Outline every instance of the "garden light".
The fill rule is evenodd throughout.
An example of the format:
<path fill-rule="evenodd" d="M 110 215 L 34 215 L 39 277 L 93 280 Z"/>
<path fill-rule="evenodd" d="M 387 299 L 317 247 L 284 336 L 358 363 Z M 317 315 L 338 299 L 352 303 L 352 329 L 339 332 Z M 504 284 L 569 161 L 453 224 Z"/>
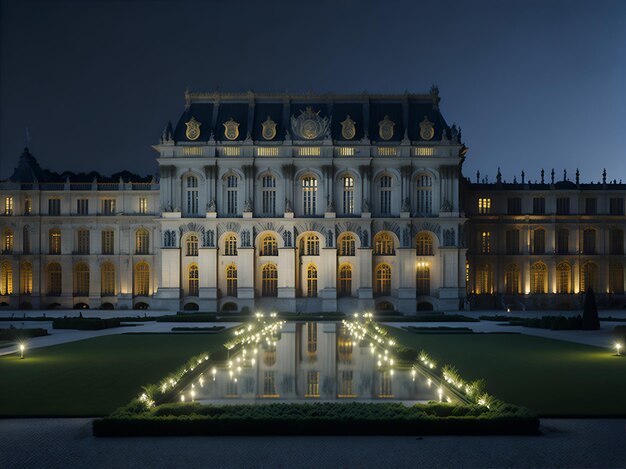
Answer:
<path fill-rule="evenodd" d="M 615 343 L 616 355 L 618 356 L 622 355 L 620 353 L 620 349 L 622 348 L 622 344 L 620 343 Z"/>
<path fill-rule="evenodd" d="M 24 359 L 24 355 L 25 347 L 24 343 L 20 343 L 19 347 L 20 351 L 20 359 Z M 619 352 L 618 353 L 619 355 Z"/>

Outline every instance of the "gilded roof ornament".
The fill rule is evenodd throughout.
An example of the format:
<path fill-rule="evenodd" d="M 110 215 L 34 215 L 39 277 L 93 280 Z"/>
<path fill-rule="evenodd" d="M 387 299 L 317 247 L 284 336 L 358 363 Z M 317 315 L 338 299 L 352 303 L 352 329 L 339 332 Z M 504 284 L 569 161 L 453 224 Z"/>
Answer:
<path fill-rule="evenodd" d="M 316 139 L 326 134 L 330 125 L 330 119 L 327 117 L 320 117 L 320 111 L 314 112 L 311 106 L 307 106 L 305 110 L 301 112 L 298 117 L 291 116 L 291 124 L 292 132 L 296 137 L 297 139 L 306 140 L 311 140 Z"/>
<path fill-rule="evenodd" d="M 272 120 L 269 115 L 266 120 L 262 124 L 262 137 L 266 140 L 270 140 L 274 139 L 277 133 L 276 126 L 277 128 L 277 123 Z"/>
<path fill-rule="evenodd" d="M 356 130 L 355 121 L 351 119 L 350 115 L 347 115 L 345 120 L 341 122 L 342 130 L 342 137 L 347 140 L 352 140 L 356 134 Z"/>
<path fill-rule="evenodd" d="M 430 122 L 426 115 L 423 120 L 420 124 L 420 136 L 422 139 L 427 141 L 433 138 L 435 133 L 434 130 L 434 123 Z"/>
<path fill-rule="evenodd" d="M 237 122 L 231 117 L 229 120 L 223 123 L 224 129 L 224 136 L 229 140 L 234 140 L 238 138 L 239 134 L 239 123 Z"/>
<path fill-rule="evenodd" d="M 188 140 L 194 141 L 198 139 L 200 135 L 200 130 L 201 122 L 198 121 L 192 116 L 190 120 L 185 123 L 186 129 L 185 134 Z"/>
<path fill-rule="evenodd" d="M 390 119 L 388 115 L 385 115 L 383 120 L 379 121 L 379 135 L 382 140 L 390 140 L 393 136 L 395 123 Z"/>

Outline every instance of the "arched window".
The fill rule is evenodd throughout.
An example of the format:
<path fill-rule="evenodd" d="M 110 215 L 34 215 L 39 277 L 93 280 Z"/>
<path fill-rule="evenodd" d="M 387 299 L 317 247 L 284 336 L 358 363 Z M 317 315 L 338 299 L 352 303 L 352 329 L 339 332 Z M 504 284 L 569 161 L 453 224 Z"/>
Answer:
<path fill-rule="evenodd" d="M 101 232 L 102 244 L 101 248 L 102 254 L 109 255 L 114 254 L 114 230 L 106 229 Z"/>
<path fill-rule="evenodd" d="M 301 249 L 302 255 L 309 256 L 315 256 L 319 255 L 319 237 L 314 234 L 305 235 L 301 242 Z"/>
<path fill-rule="evenodd" d="M 343 176 L 342 179 L 342 186 L 343 190 L 342 197 L 342 204 L 343 214 L 348 215 L 354 214 L 354 178 L 350 176 Z"/>
<path fill-rule="evenodd" d="M 560 294 L 566 294 L 570 293 L 570 286 L 571 270 L 570 265 L 566 262 L 560 262 L 556 267 L 556 292 Z"/>
<path fill-rule="evenodd" d="M 542 228 L 538 228 L 533 231 L 533 254 L 545 254 L 545 230 Z"/>
<path fill-rule="evenodd" d="M 278 256 L 278 251 L 276 238 L 272 235 L 267 235 L 262 238 L 261 247 L 261 256 Z"/>
<path fill-rule="evenodd" d="M 492 269 L 490 264 L 482 264 L 477 267 L 476 274 L 476 294 L 487 294 L 492 293 L 493 278 L 493 274 Z"/>
<path fill-rule="evenodd" d="M 229 256 L 236 256 L 237 254 L 237 239 L 235 235 L 231 234 L 226 236 L 225 240 L 225 244 L 224 255 Z"/>
<path fill-rule="evenodd" d="M 624 266 L 620 263 L 611 263 L 609 266 L 609 293 L 614 294 L 624 294 Z"/>
<path fill-rule="evenodd" d="M 316 267 L 312 264 L 307 267 L 307 297 L 317 297 L 318 276 L 318 272 Z"/>
<path fill-rule="evenodd" d="M 50 229 L 49 232 L 49 254 L 61 254 L 61 231 L 58 229 Z"/>
<path fill-rule="evenodd" d="M 198 238 L 197 236 L 192 234 L 187 237 L 186 244 L 186 255 L 189 256 L 198 256 Z"/>
<path fill-rule="evenodd" d="M 593 229 L 585 229 L 583 232 L 583 254 L 596 254 L 596 231 Z"/>
<path fill-rule="evenodd" d="M 78 254 L 89 254 L 90 250 L 90 246 L 89 231 L 88 229 L 79 229 L 76 234 L 77 238 L 76 237 L 77 246 L 76 244 L 77 249 L 76 250 Z"/>
<path fill-rule="evenodd" d="M 380 215 L 390 215 L 392 210 L 392 180 L 391 176 L 385 175 L 380 178 L 380 193 L 379 191 L 380 199 Z"/>
<path fill-rule="evenodd" d="M 62 269 L 61 265 L 55 262 L 48 265 L 47 272 L 47 291 L 48 295 L 57 296 L 61 295 L 62 291 Z"/>
<path fill-rule="evenodd" d="M 145 262 L 140 262 L 135 265 L 134 269 L 133 290 L 133 296 L 148 296 L 150 293 L 150 269 L 149 265 Z"/>
<path fill-rule="evenodd" d="M 381 232 L 376 235 L 374 239 L 374 255 L 394 255 L 394 242 L 392 237 L 389 233 L 385 232 Z"/>
<path fill-rule="evenodd" d="M 262 269 L 262 297 L 277 297 L 277 292 L 278 272 L 276 266 L 270 263 L 271 264 L 265 264 Z"/>
<path fill-rule="evenodd" d="M 0 295 L 9 295 L 13 293 L 13 271 L 10 262 L 5 261 L 0 264 L 0 268 L 1 272 L 0 277 Z"/>
<path fill-rule="evenodd" d="M 199 212 L 199 201 L 198 178 L 195 176 L 191 175 L 187 176 L 185 185 L 186 189 L 186 213 L 189 217 L 189 215 L 197 215 Z"/>
<path fill-rule="evenodd" d="M 416 185 L 416 213 L 423 216 L 432 214 L 432 178 L 425 174 L 421 175 L 417 176 Z"/>
<path fill-rule="evenodd" d="M 238 176 L 233 174 L 226 176 L 226 213 L 229 215 L 238 215 Z"/>
<path fill-rule="evenodd" d="M 543 294 L 547 293 L 547 267 L 544 263 L 540 262 L 535 262 L 531 267 L 531 277 L 530 294 Z"/>
<path fill-rule="evenodd" d="M 317 196 L 318 182 L 316 178 L 312 176 L 304 176 L 301 181 L 302 186 L 303 208 L 303 214 L 306 216 L 312 216 L 316 215 L 317 211 Z"/>
<path fill-rule="evenodd" d="M 352 268 L 350 264 L 344 264 L 340 266 L 338 274 L 338 294 L 343 297 L 352 295 Z"/>
<path fill-rule="evenodd" d="M 14 239 L 13 231 L 9 228 L 5 227 L 3 231 L 2 246 L 2 254 L 8 254 L 12 253 L 13 249 Z"/>
<path fill-rule="evenodd" d="M 430 256 L 434 255 L 433 250 L 433 240 L 430 234 L 426 233 L 419 233 L 416 239 L 416 254 L 419 256 Z"/>
<path fill-rule="evenodd" d="M 262 181 L 262 211 L 263 215 L 270 217 L 274 217 L 276 213 L 276 179 L 271 175 L 264 175 Z"/>
<path fill-rule="evenodd" d="M 354 236 L 350 233 L 346 233 L 341 235 L 339 239 L 338 243 L 339 253 L 338 251 L 339 256 L 355 256 L 355 249 L 356 241 Z"/>
<path fill-rule="evenodd" d="M 417 296 L 430 296 L 430 268 L 427 262 L 418 262 L 416 273 L 416 292 Z"/>
<path fill-rule="evenodd" d="M 509 264 L 505 266 L 505 292 L 508 294 L 519 294 L 519 280 L 520 276 L 519 267 L 515 264 Z"/>
<path fill-rule="evenodd" d="M 377 296 L 389 296 L 391 293 L 391 267 L 387 264 L 382 264 L 378 265 L 375 271 L 375 286 L 374 291 Z"/>
<path fill-rule="evenodd" d="M 586 292 L 588 288 L 592 288 L 594 292 L 598 292 L 598 269 L 597 264 L 591 262 L 587 262 L 582 266 L 582 270 L 580 280 L 580 292 Z"/>
<path fill-rule="evenodd" d="M 140 228 L 135 233 L 135 254 L 141 255 L 149 253 L 149 233 L 146 229 Z"/>
<path fill-rule="evenodd" d="M 81 262 L 74 266 L 74 296 L 89 296 L 89 268 L 87 264 Z"/>
<path fill-rule="evenodd" d="M 199 292 L 199 272 L 198 265 L 194 263 L 188 267 L 188 296 L 198 296 Z"/>
<path fill-rule="evenodd" d="M 28 226 L 24 226 L 23 229 L 22 250 L 23 254 L 30 254 L 31 252 L 31 236 L 30 229 Z"/>
<path fill-rule="evenodd" d="M 115 295 L 115 269 L 114 265 L 110 262 L 106 262 L 101 265 L 101 296 L 111 296 Z"/>
<path fill-rule="evenodd" d="M 32 264 L 28 262 L 24 262 L 21 266 L 20 273 L 20 293 L 23 295 L 28 295 L 32 294 L 33 273 L 32 268 Z"/>
<path fill-rule="evenodd" d="M 237 269 L 236 265 L 232 264 L 226 268 L 226 278 L 227 292 L 227 296 L 231 296 L 236 297 L 237 295 Z"/>

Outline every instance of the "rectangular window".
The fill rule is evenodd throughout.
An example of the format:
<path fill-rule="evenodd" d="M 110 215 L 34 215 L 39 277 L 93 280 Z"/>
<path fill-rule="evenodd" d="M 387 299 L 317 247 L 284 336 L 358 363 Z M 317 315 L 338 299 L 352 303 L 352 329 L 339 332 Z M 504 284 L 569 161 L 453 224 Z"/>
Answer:
<path fill-rule="evenodd" d="M 319 371 L 307 371 L 307 392 L 305 397 L 319 397 Z"/>
<path fill-rule="evenodd" d="M 24 202 L 24 215 L 31 215 L 32 211 L 32 203 L 30 198 L 26 198 Z"/>
<path fill-rule="evenodd" d="M 262 211 L 264 215 L 274 217 L 276 212 L 276 181 L 274 177 L 270 175 L 263 177 L 262 186 Z"/>
<path fill-rule="evenodd" d="M 317 192 L 318 182 L 316 178 L 309 176 L 302 178 L 303 213 L 307 216 L 315 216 L 317 212 L 317 196 Z"/>
<path fill-rule="evenodd" d="M 616 197 L 612 197 L 614 198 L 610 198 L 610 215 L 624 215 L 624 198 Z"/>
<path fill-rule="evenodd" d="M 545 197 L 534 197 L 533 200 L 533 214 L 536 215 L 544 215 L 545 213 Z"/>
<path fill-rule="evenodd" d="M 557 200 L 556 213 L 560 215 L 569 215 L 570 213 L 570 201 L 569 197 L 558 197 Z"/>
<path fill-rule="evenodd" d="M 77 233 L 77 254 L 89 254 L 89 231 L 85 229 L 80 229 Z"/>
<path fill-rule="evenodd" d="M 110 230 L 103 230 L 102 233 L 102 254 L 110 255 L 114 253 L 114 231 Z"/>
<path fill-rule="evenodd" d="M 595 215 L 597 212 L 597 199 L 595 198 L 586 198 L 585 201 L 585 214 L 588 215 Z"/>
<path fill-rule="evenodd" d="M 478 209 L 480 214 L 489 214 L 491 211 L 491 198 L 479 198 L 478 201 Z"/>
<path fill-rule="evenodd" d="M 492 253 L 491 252 L 491 239 L 490 232 L 486 231 L 485 231 L 481 233 L 481 253 L 486 254 Z"/>
<path fill-rule="evenodd" d="M 516 229 L 511 230 L 506 230 L 506 254 L 519 254 L 519 235 L 520 231 Z"/>
<path fill-rule="evenodd" d="M 88 199 L 77 199 L 77 214 L 80 215 L 87 215 L 88 213 Z"/>
<path fill-rule="evenodd" d="M 596 234 L 595 230 L 591 229 L 583 230 L 583 254 L 596 254 Z"/>
<path fill-rule="evenodd" d="M 533 254 L 545 254 L 545 233 L 546 233 L 544 229 L 535 229 L 533 232 Z"/>
<path fill-rule="evenodd" d="M 147 214 L 148 212 L 148 202 L 147 198 L 143 197 L 142 197 L 140 198 L 139 199 L 139 213 L 142 214 Z"/>
<path fill-rule="evenodd" d="M 350 177 L 343 177 L 343 214 L 349 215 L 354 213 L 354 178 Z"/>
<path fill-rule="evenodd" d="M 52 198 L 48 200 L 48 214 L 51 215 L 60 215 L 60 199 L 56 198 Z"/>
<path fill-rule="evenodd" d="M 264 377 L 263 392 L 264 396 L 276 396 L 275 375 L 274 371 L 264 371 Z"/>
<path fill-rule="evenodd" d="M 507 199 L 507 213 L 510 215 L 516 215 L 521 214 L 522 210 L 522 201 L 520 197 L 513 197 Z"/>
<path fill-rule="evenodd" d="M 238 191 L 237 189 L 238 181 L 236 176 L 232 175 L 227 177 L 227 213 L 230 215 L 236 215 L 238 212 Z"/>
<path fill-rule="evenodd" d="M 564 228 L 558 230 L 557 233 L 556 246 L 556 250 L 557 254 L 568 254 L 569 250 L 569 230 Z"/>
<path fill-rule="evenodd" d="M 114 215 L 115 213 L 115 199 L 103 199 L 102 202 L 102 214 L 105 215 Z"/>
<path fill-rule="evenodd" d="M 391 214 L 392 198 L 392 178 L 389 176 L 382 176 L 380 182 L 380 211 L 381 215 L 387 215 Z"/>
<path fill-rule="evenodd" d="M 13 197 L 11 196 L 6 196 L 4 202 L 4 214 L 7 215 L 13 215 Z"/>
<path fill-rule="evenodd" d="M 610 230 L 610 243 L 609 241 L 610 254 L 615 254 L 620 255 L 624 253 L 624 244 L 623 229 L 615 228 Z"/>
<path fill-rule="evenodd" d="M 349 370 L 347 371 L 342 371 L 341 376 L 342 375 L 340 392 L 338 397 L 355 397 L 353 389 L 353 371 Z"/>

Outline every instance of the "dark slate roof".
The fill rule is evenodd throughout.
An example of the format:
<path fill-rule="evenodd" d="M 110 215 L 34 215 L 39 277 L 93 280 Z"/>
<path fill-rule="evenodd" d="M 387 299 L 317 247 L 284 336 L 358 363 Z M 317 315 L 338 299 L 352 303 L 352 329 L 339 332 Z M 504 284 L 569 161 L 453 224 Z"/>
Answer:
<path fill-rule="evenodd" d="M 251 133 L 253 140 L 267 141 L 262 136 L 262 124 L 266 121 L 268 117 L 277 124 L 276 129 L 276 136 L 271 141 L 283 140 L 285 137 L 285 133 L 288 128 L 288 123 L 283 122 L 283 103 L 257 103 L 255 107 L 253 126 Z"/>
<path fill-rule="evenodd" d="M 18 164 L 13 173 L 9 179 L 12 182 L 22 182 L 26 183 L 37 182 L 46 182 L 50 181 L 50 177 L 49 172 L 42 169 L 33 155 L 30 153 L 28 148 L 24 148 L 23 152 L 19 159 Z"/>
<path fill-rule="evenodd" d="M 211 126 L 212 118 L 213 104 L 209 103 L 194 103 L 188 107 L 180 118 L 176 126 L 174 133 L 174 141 L 189 141 L 186 136 L 186 123 L 193 117 L 201 123 L 200 130 L 200 136 L 196 141 L 205 142 L 209 140 L 212 130 Z"/>

